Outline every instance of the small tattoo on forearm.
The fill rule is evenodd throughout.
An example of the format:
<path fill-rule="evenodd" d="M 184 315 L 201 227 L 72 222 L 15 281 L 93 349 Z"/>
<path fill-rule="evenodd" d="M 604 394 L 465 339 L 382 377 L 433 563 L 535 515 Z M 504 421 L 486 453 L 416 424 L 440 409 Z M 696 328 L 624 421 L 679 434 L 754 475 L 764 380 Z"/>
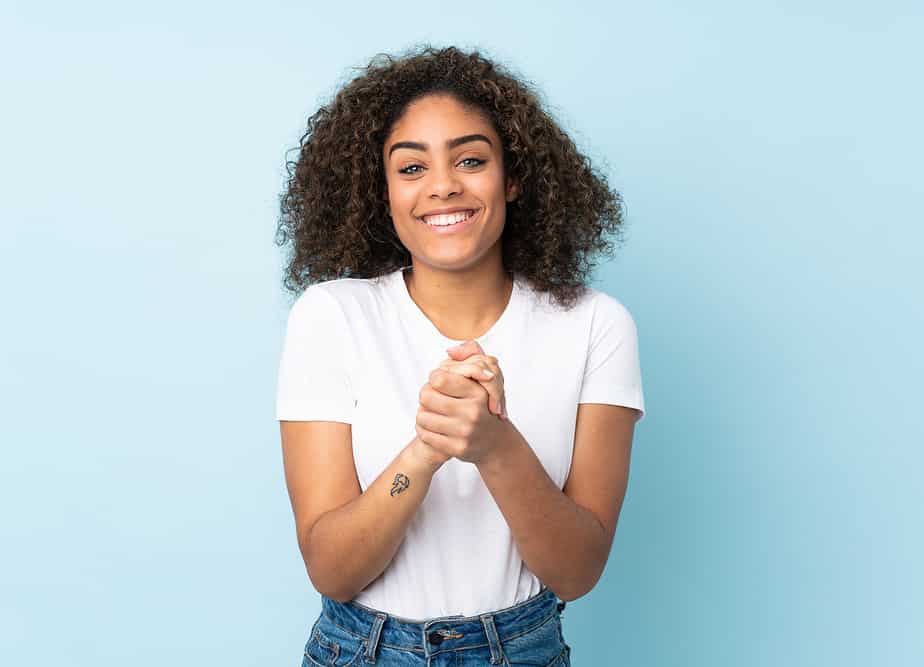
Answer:
<path fill-rule="evenodd" d="M 401 473 L 397 473 L 394 480 L 390 493 L 393 496 L 401 493 L 409 487 L 410 481 L 408 477 Z"/>

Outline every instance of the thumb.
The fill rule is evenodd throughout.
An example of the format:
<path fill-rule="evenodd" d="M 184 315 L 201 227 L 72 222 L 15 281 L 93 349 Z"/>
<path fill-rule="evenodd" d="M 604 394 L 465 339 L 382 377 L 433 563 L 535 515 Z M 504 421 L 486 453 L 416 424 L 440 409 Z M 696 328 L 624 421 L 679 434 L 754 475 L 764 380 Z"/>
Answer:
<path fill-rule="evenodd" d="M 472 339 L 455 346 L 447 348 L 447 352 L 454 361 L 461 361 L 474 354 L 482 354 L 484 353 L 482 348 L 478 342 Z"/>

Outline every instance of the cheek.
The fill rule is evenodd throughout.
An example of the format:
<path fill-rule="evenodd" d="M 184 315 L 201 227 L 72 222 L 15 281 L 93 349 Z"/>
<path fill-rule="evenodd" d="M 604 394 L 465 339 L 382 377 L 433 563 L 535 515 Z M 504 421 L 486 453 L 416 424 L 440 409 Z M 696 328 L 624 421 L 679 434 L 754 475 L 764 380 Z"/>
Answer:
<path fill-rule="evenodd" d="M 389 190 L 389 197 L 393 217 L 396 213 L 403 219 L 414 221 L 413 212 L 418 204 L 419 196 L 418 189 L 409 187 L 405 184 L 400 184 L 395 188 Z"/>
<path fill-rule="evenodd" d="M 496 203 L 505 201 L 505 191 L 502 174 L 493 172 L 489 173 L 479 174 L 477 180 L 473 181 L 471 185 L 478 192 L 478 197 L 484 201 Z"/>
<path fill-rule="evenodd" d="M 387 195 L 388 199 L 394 202 L 393 207 L 398 202 L 407 199 L 409 195 L 415 188 L 414 182 L 399 178 L 394 174 L 389 171 L 386 175 L 386 181 Z"/>

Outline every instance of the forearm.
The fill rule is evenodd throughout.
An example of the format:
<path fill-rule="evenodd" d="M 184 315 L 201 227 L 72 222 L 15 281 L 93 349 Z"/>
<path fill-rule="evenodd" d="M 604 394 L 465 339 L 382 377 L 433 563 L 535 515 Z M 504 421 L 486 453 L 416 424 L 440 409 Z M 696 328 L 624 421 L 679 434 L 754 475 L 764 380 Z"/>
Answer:
<path fill-rule="evenodd" d="M 491 461 L 477 466 L 485 483 L 508 524 L 523 561 L 538 578 L 564 601 L 578 598 L 590 591 L 603 572 L 610 546 L 603 526 L 592 512 L 576 503 L 557 487 L 528 443 L 509 420 L 504 437 Z"/>
<path fill-rule="evenodd" d="M 404 538 L 408 524 L 416 513 L 428 491 L 433 475 L 438 468 L 419 456 L 416 447 L 416 438 L 403 448 L 391 463 L 366 489 L 360 496 L 340 507 L 325 513 L 316 521 L 308 535 L 303 552 L 310 579 L 317 590 L 330 598 L 344 602 L 349 601 L 381 574 L 390 562 Z"/>

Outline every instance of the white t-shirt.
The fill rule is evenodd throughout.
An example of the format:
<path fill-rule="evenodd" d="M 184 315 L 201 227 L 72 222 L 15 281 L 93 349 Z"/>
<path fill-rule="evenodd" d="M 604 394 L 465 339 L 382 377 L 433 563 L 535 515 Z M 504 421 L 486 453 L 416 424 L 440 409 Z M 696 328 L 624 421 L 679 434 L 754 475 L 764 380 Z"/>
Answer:
<path fill-rule="evenodd" d="M 279 368 L 276 410 L 277 420 L 321 420 L 351 423 L 354 460 L 363 492 L 414 436 L 420 389 L 447 355 L 446 348 L 462 342 L 445 337 L 410 297 L 400 269 L 374 279 L 343 278 L 309 285 L 290 308 Z M 516 275 L 511 297 L 499 320 L 478 341 L 485 353 L 496 357 L 503 373 L 508 416 L 530 445 L 557 486 L 563 488 L 570 469 L 578 403 L 604 403 L 637 408 L 645 416 L 636 326 L 628 310 L 615 298 L 592 288 L 569 312 L 560 308 L 544 293 L 533 291 L 526 280 Z M 543 584 L 522 560 L 507 523 L 474 464 L 452 458 L 439 469 L 396 554 L 383 573 L 355 597 L 356 602 L 403 618 L 419 620 L 460 614 L 468 616 L 512 606 L 537 594 Z"/>

